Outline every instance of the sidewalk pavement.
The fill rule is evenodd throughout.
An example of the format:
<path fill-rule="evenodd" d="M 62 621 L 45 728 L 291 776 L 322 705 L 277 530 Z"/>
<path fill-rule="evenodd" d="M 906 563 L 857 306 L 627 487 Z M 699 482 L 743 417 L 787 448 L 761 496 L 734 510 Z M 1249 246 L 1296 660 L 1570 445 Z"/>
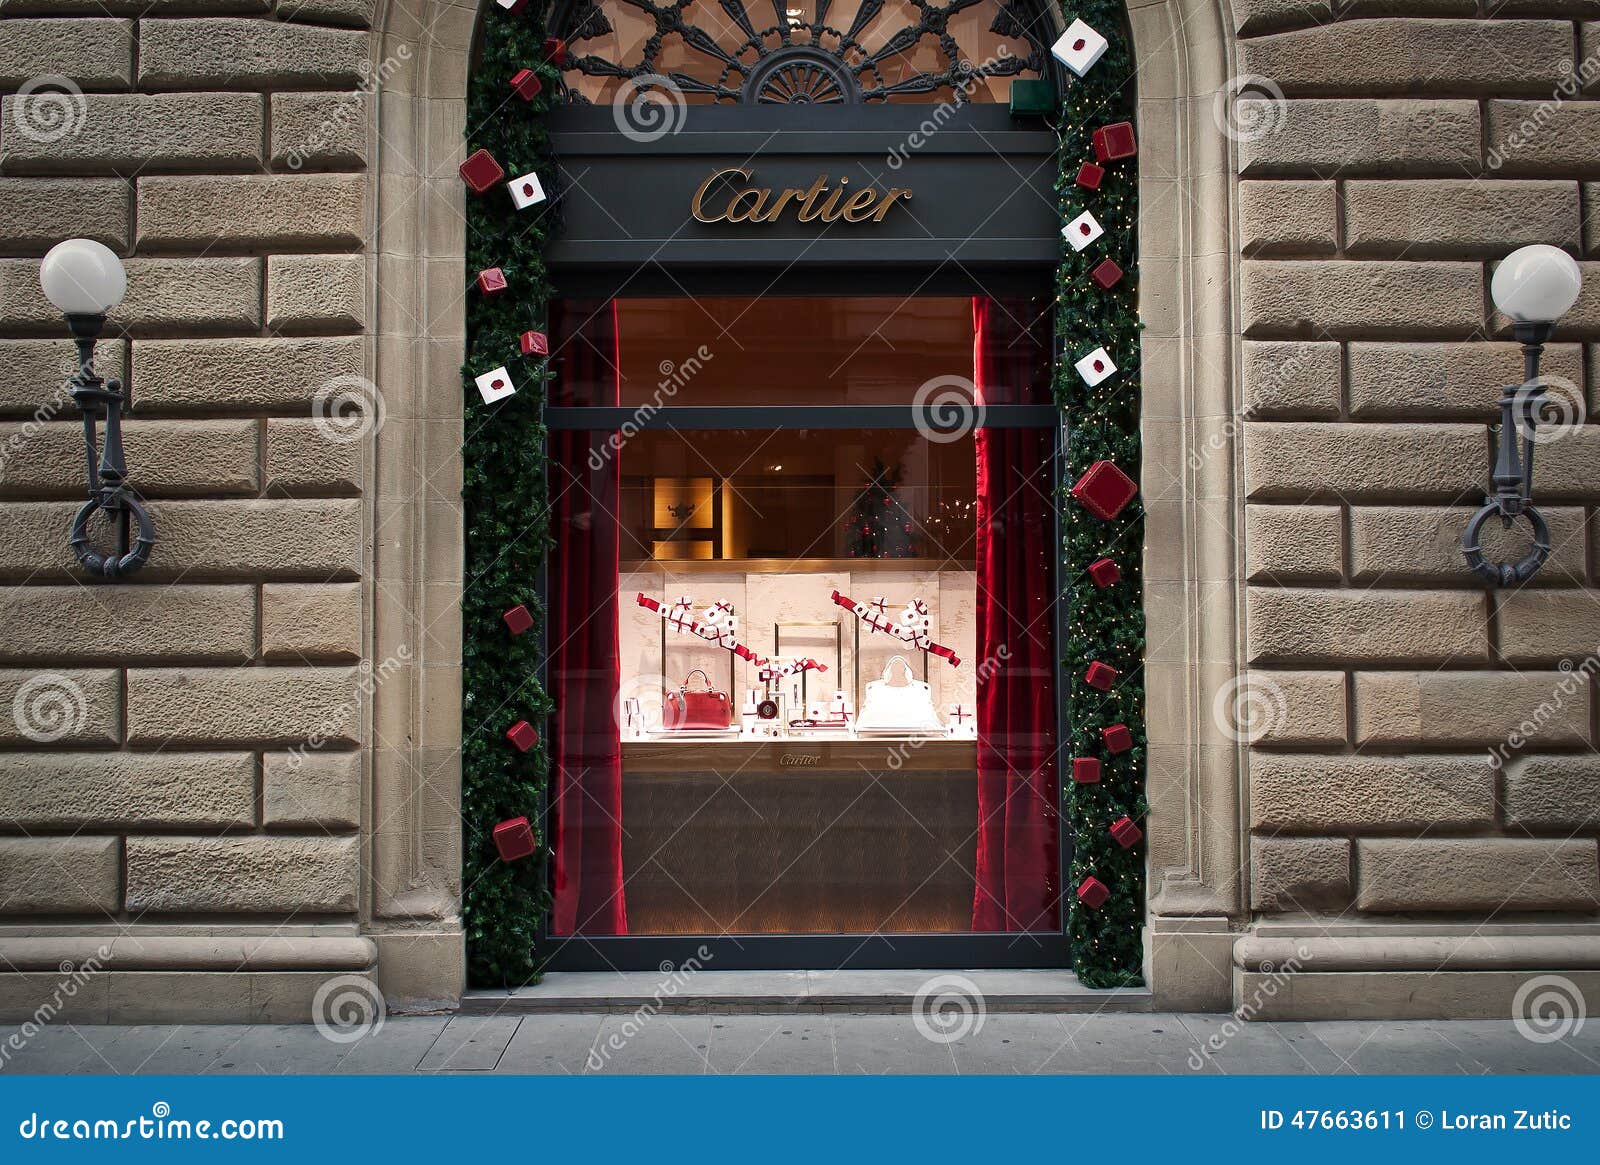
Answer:
<path fill-rule="evenodd" d="M 1600 1072 L 1600 1022 L 1579 1027 L 1559 1040 L 1535 1043 L 1509 1021 L 1445 1021 L 1241 1023 L 1226 1015 L 1007 1013 L 955 1018 L 949 1043 L 911 1014 L 785 1013 L 781 1014 L 670 1013 L 638 1015 L 564 1013 L 494 1016 L 391 1017 L 353 1042 L 334 1042 L 310 1025 L 197 1025 L 85 1026 L 57 1022 L 30 1032 L 13 1025 L 0 1026 L 0 1074 L 134 1074 L 467 1073 L 540 1074 L 626 1073 L 969 1074 L 1584 1074 Z"/>

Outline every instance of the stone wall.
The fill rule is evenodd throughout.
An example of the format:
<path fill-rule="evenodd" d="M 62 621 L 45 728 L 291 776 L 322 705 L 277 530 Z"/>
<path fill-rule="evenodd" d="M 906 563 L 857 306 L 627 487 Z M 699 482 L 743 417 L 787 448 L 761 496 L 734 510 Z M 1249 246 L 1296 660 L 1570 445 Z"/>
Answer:
<path fill-rule="evenodd" d="M 1590 0 L 1365 0 L 1336 5 L 1250 0 L 1237 6 L 1238 72 L 1271 80 L 1238 108 L 1238 222 L 1246 604 L 1252 752 L 1248 760 L 1250 904 L 1264 933 L 1273 919 L 1313 916 L 1317 923 L 1279 931 L 1337 937 L 1425 929 L 1431 919 L 1464 936 L 1531 923 L 1592 940 L 1599 898 L 1600 772 L 1590 674 L 1600 665 L 1600 607 L 1593 525 L 1600 496 L 1600 426 L 1594 425 L 1600 330 L 1600 4 Z M 1469 573 L 1458 548 L 1464 524 L 1483 496 L 1498 387 L 1521 379 L 1520 351 L 1487 296 L 1495 261 L 1514 246 L 1550 242 L 1584 258 L 1585 292 L 1546 356 L 1566 417 L 1536 454 L 1535 490 L 1552 527 L 1553 552 L 1545 571 L 1526 587 L 1487 592 Z M 1588 966 L 1575 942 L 1568 967 Z"/>
<path fill-rule="evenodd" d="M 45 947 L 69 935 L 104 937 L 108 988 L 88 1006 L 122 1014 L 182 1013 L 217 1018 L 305 1017 L 313 991 L 336 972 L 371 973 L 373 944 L 357 937 L 370 914 L 361 858 L 367 766 L 371 511 L 371 256 L 369 0 L 4 1 L 0 15 L 0 371 L 0 966 L 29 973 L 0 976 L 0 1011 L 24 1010 L 58 975 Z M 78 413 L 59 390 L 73 363 L 62 322 L 37 289 L 38 255 L 64 236 L 97 238 L 128 259 L 129 291 L 97 353 L 100 373 L 126 377 L 133 407 L 125 438 L 133 480 L 150 501 L 159 537 L 148 568 L 125 585 L 87 586 L 78 580 L 65 535 L 85 485 Z"/>

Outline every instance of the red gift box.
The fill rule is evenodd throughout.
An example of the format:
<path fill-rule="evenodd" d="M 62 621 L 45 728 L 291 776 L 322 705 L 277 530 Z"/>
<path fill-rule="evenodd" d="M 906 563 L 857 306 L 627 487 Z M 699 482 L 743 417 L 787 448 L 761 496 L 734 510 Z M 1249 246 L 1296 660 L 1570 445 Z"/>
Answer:
<path fill-rule="evenodd" d="M 507 15 L 514 15 L 519 14 L 526 6 L 529 0 L 511 0 L 510 4 L 503 0 L 497 0 L 498 4 Z"/>
<path fill-rule="evenodd" d="M 502 269 L 498 267 L 491 267 L 480 272 L 476 280 L 479 291 L 485 294 L 492 294 L 505 290 L 508 286 L 506 278 Z"/>
<path fill-rule="evenodd" d="M 1109 753 L 1118 754 L 1129 751 L 1133 746 L 1133 741 L 1131 732 L 1125 724 L 1116 724 L 1101 729 L 1102 740 Z"/>
<path fill-rule="evenodd" d="M 544 333 L 531 330 L 523 333 L 520 338 L 520 347 L 523 355 L 548 355 L 548 339 Z"/>
<path fill-rule="evenodd" d="M 513 635 L 520 635 L 529 630 L 533 625 L 533 618 L 527 607 L 521 604 L 505 612 L 503 618 L 506 625 Z"/>
<path fill-rule="evenodd" d="M 1109 899 L 1109 891 L 1107 887 L 1092 875 L 1085 878 L 1077 889 L 1077 895 L 1080 901 L 1087 907 L 1091 909 L 1098 909 Z"/>
<path fill-rule="evenodd" d="M 1124 849 L 1130 848 L 1138 842 L 1143 837 L 1142 830 L 1126 814 L 1110 825 L 1109 830 L 1114 840 Z"/>
<path fill-rule="evenodd" d="M 1098 661 L 1091 661 L 1084 678 L 1088 685 L 1101 691 L 1109 691 L 1114 685 L 1120 674 L 1117 669 Z"/>
<path fill-rule="evenodd" d="M 1109 558 L 1100 558 L 1089 565 L 1088 570 L 1089 576 L 1096 586 L 1103 589 L 1117 583 L 1121 578 L 1120 568 L 1115 561 Z"/>
<path fill-rule="evenodd" d="M 1079 186 L 1092 190 L 1098 190 L 1102 182 L 1106 172 L 1104 168 L 1092 162 L 1084 162 L 1080 167 L 1075 180 Z"/>
<path fill-rule="evenodd" d="M 1138 486 L 1111 461 L 1096 461 L 1071 488 L 1070 494 L 1093 514 L 1105 521 L 1114 518 L 1137 494 Z"/>
<path fill-rule="evenodd" d="M 1133 127 L 1130 121 L 1122 121 L 1103 126 L 1093 131 L 1091 138 L 1098 162 L 1103 162 L 1122 159 L 1134 156 L 1137 150 Z"/>
<path fill-rule="evenodd" d="M 1075 783 L 1082 784 L 1100 783 L 1102 772 L 1101 762 L 1096 758 L 1075 758 L 1072 763 L 1072 778 Z"/>
<path fill-rule="evenodd" d="M 525 817 L 520 817 L 497 823 L 492 832 L 493 841 L 502 860 L 509 862 L 530 856 L 535 853 L 537 847 L 529 820 Z"/>
<path fill-rule="evenodd" d="M 505 172 L 495 158 L 485 149 L 478 149 L 459 166 L 459 173 L 464 182 L 476 193 L 481 195 L 501 182 L 505 177 Z"/>
<path fill-rule="evenodd" d="M 526 752 L 537 744 L 539 739 L 537 731 L 526 721 L 518 721 L 505 733 L 506 737 L 519 751 Z"/>
<path fill-rule="evenodd" d="M 1122 277 L 1124 273 L 1122 268 L 1111 259 L 1105 259 L 1092 269 L 1090 277 L 1095 284 L 1103 289 L 1108 289 L 1115 285 Z"/>
<path fill-rule="evenodd" d="M 558 68 L 564 67 L 567 60 L 567 49 L 566 42 L 559 38 L 547 38 L 543 44 L 545 58 Z"/>
<path fill-rule="evenodd" d="M 525 68 L 520 70 L 511 78 L 510 85 L 513 91 L 524 101 L 530 101 L 542 91 L 542 82 L 538 76 L 533 70 Z"/>

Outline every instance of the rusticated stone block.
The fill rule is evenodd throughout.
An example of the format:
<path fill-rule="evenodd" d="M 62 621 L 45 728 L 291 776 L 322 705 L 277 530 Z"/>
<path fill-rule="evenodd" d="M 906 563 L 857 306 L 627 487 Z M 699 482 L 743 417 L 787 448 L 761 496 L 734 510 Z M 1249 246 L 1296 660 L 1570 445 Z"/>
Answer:
<path fill-rule="evenodd" d="M 278 0 L 277 13 L 282 19 L 365 27 L 371 26 L 374 0 Z"/>
<path fill-rule="evenodd" d="M 0 241 L 10 253 L 42 254 L 64 238 L 92 238 L 125 255 L 130 241 L 131 185 L 117 178 L 0 178 Z"/>
<path fill-rule="evenodd" d="M 1318 745 L 1339 746 L 1346 742 L 1346 694 L 1344 673 L 1336 672 L 1250 669 L 1246 686 L 1240 690 L 1237 700 L 1243 702 L 1246 713 L 1245 722 L 1235 726 L 1257 748 Z"/>
<path fill-rule="evenodd" d="M 332 381 L 360 376 L 363 369 L 363 344 L 359 337 L 337 338 L 140 341 L 134 345 L 133 372 L 136 400 L 168 409 L 258 409 L 308 405 Z"/>
<path fill-rule="evenodd" d="M 227 17 L 176 20 L 148 19 L 140 22 L 139 80 L 142 87 L 199 88 L 215 85 L 254 85 L 262 87 L 353 87 L 361 81 L 368 62 L 368 36 L 366 32 Z"/>
<path fill-rule="evenodd" d="M 1600 592 L 1588 590 L 1521 588 L 1498 592 L 1495 614 L 1500 654 L 1512 664 L 1549 664 L 1568 659 L 1577 662 L 1600 654 L 1600 626 L 1596 625 L 1594 614 L 1600 601 Z"/>
<path fill-rule="evenodd" d="M 1470 341 L 1441 343 L 1357 342 L 1348 345 L 1351 415 L 1365 419 L 1399 417 L 1448 417 L 1494 421 L 1498 416 L 1496 405 L 1502 384 L 1521 382 L 1522 370 L 1520 344 Z M 1541 373 L 1566 380 L 1581 388 L 1584 382 L 1582 348 L 1575 344 L 1547 344 Z"/>
<path fill-rule="evenodd" d="M 1467 838 L 1359 840 L 1357 844 L 1358 886 L 1356 908 L 1369 912 L 1558 910 L 1591 912 L 1600 907 L 1600 880 L 1597 876 L 1596 843 L 1593 839 L 1529 840 L 1479 837 Z"/>
<path fill-rule="evenodd" d="M 1600 757 L 1586 754 L 1577 756 L 1526 756 L 1511 760 L 1504 769 L 1506 819 L 1508 826 L 1534 831 L 1559 831 L 1564 837 L 1575 831 L 1593 832 L 1600 829 Z"/>
<path fill-rule="evenodd" d="M 1250 586 L 1247 593 L 1248 653 L 1250 663 L 1316 659 L 1360 664 L 1396 660 L 1465 663 L 1489 658 L 1484 595 L 1470 592 L 1383 590 L 1281 589 Z"/>
<path fill-rule="evenodd" d="M 1246 573 L 1249 580 L 1261 582 L 1337 581 L 1342 573 L 1343 541 L 1341 510 L 1336 506 L 1291 505 L 1287 506 L 1250 505 L 1246 507 Z"/>
<path fill-rule="evenodd" d="M 350 90 L 330 93 L 274 93 L 271 98 L 271 160 L 276 168 L 291 170 L 365 166 L 367 160 L 370 101 L 361 91 Z"/>
<path fill-rule="evenodd" d="M 112 837 L 0 837 L 0 915 L 116 913 L 119 905 L 120 851 L 118 840 Z"/>
<path fill-rule="evenodd" d="M 1341 406 L 1342 371 L 1340 344 L 1328 341 L 1245 341 L 1243 345 L 1243 373 L 1246 416 L 1253 418 L 1297 417 L 1336 418 Z"/>
<path fill-rule="evenodd" d="M 1249 422 L 1245 427 L 1245 482 L 1250 500 L 1296 500 L 1328 497 L 1344 501 L 1400 497 L 1452 500 L 1473 492 L 1481 485 L 1487 463 L 1486 431 L 1482 425 Z"/>
<path fill-rule="evenodd" d="M 0 753 L 0 790 L 4 791 L 7 815 L 23 826 L 108 828 L 153 827 L 216 828 L 254 824 L 255 760 L 249 752 L 167 752 L 155 753 Z"/>
<path fill-rule="evenodd" d="M 283 174 L 259 176 L 157 176 L 137 180 L 137 237 L 140 248 L 207 249 L 218 246 L 256 248 L 318 246 L 359 248 L 364 234 L 364 174 Z"/>
<path fill-rule="evenodd" d="M 1494 819 L 1494 773 L 1486 756 L 1314 756 L 1294 754 L 1256 753 L 1250 761 L 1252 827 L 1257 830 L 1303 832 L 1488 826 Z"/>
<path fill-rule="evenodd" d="M 1500 258 L 1514 248 L 1533 243 L 1578 246 L 1580 235 L 1579 183 L 1572 181 L 1434 179 L 1419 181 L 1352 181 L 1345 185 L 1344 241 L 1347 254 L 1420 258 L 1434 256 Z"/>
<path fill-rule="evenodd" d="M 1351 894 L 1350 842 L 1347 838 L 1255 837 L 1251 843 L 1252 906 L 1256 910 L 1276 912 L 1333 909 L 1347 905 Z"/>
<path fill-rule="evenodd" d="M 1493 100 L 1487 103 L 1487 146 L 1486 165 L 1489 173 L 1508 176 L 1541 175 L 1571 179 L 1600 177 L 1600 105 L 1585 101 L 1515 101 Z"/>
<path fill-rule="evenodd" d="M 259 668 L 161 669 L 131 668 L 127 674 L 127 730 L 130 744 L 235 742 L 286 747 L 359 744 L 362 706 L 354 668 L 263 667 Z"/>
<path fill-rule="evenodd" d="M 333 580 L 357 578 L 361 569 L 363 543 L 359 500 L 282 500 L 168 501 L 160 506 L 159 536 L 150 561 L 141 573 L 142 582 L 163 581 L 196 576 L 217 580 Z M 81 577 L 65 536 L 77 507 L 73 502 L 0 503 L 0 578 L 19 582 L 60 581 Z"/>
<path fill-rule="evenodd" d="M 250 421 L 128 421 L 124 427 L 125 447 L 135 486 L 146 497 L 255 493 L 259 487 L 256 463 L 258 446 L 257 423 Z M 0 497 L 79 497 L 85 490 L 84 448 L 81 422 L 63 420 L 57 423 L 0 424 Z"/>
<path fill-rule="evenodd" d="M 275 332 L 360 332 L 365 321 L 365 260 L 359 255 L 276 255 L 268 257 L 267 278 L 267 326 Z"/>
<path fill-rule="evenodd" d="M 29 96 L 7 96 L 0 100 L 0 141 L 6 153 L 0 168 L 7 172 L 78 172 L 138 174 L 169 171 L 235 171 L 259 168 L 263 153 L 264 98 L 259 94 L 220 93 L 88 94 L 75 114 L 75 131 L 60 136 L 19 133 L 15 127 L 44 116 L 48 94 L 42 92 Z"/>
<path fill-rule="evenodd" d="M 253 587 L 181 584 L 158 586 L 130 585 L 0 587 L 0 659 L 9 662 L 101 661 L 119 663 L 155 660 L 245 662 L 254 655 L 256 602 Z"/>
<path fill-rule="evenodd" d="M 1359 672 L 1355 677 L 1356 745 L 1486 747 L 1503 746 L 1511 749 L 1574 746 L 1589 742 L 1590 689 L 1586 677 L 1561 673 L 1441 672 Z"/>
<path fill-rule="evenodd" d="M 1380 18 L 1335 22 L 1240 42 L 1240 73 L 1268 76 L 1291 94 L 1336 95 L 1352 91 L 1406 95 L 1481 89 L 1486 96 L 1512 93 L 1547 94 L 1572 72 L 1573 48 L 1571 23 L 1552 20 L 1477 20 Z"/>
<path fill-rule="evenodd" d="M 266 753 L 263 758 L 263 823 L 269 827 L 315 827 L 327 829 L 354 829 L 360 825 L 361 753 Z"/>
<path fill-rule="evenodd" d="M 1267 132 L 1249 135 L 1239 143 L 1240 173 L 1247 177 L 1283 176 L 1436 175 L 1452 178 L 1477 171 L 1482 166 L 1479 103 L 1469 100 L 1345 99 L 1276 101 L 1269 99 L 1241 99 L 1236 116 L 1245 125 L 1271 127 Z"/>
<path fill-rule="evenodd" d="M 363 624 L 362 588 L 359 583 L 344 584 L 266 584 L 262 590 L 262 652 L 268 659 L 298 662 L 357 659 L 361 656 Z"/>
<path fill-rule="evenodd" d="M 178 330 L 230 331 L 259 329 L 262 320 L 261 259 L 243 258 L 127 259 L 128 291 L 123 303 L 109 314 L 110 326 L 139 335 L 157 335 Z M 38 261 L 26 259 L 0 259 L 0 325 L 60 329 L 61 314 L 45 299 L 38 285 Z M 211 369 L 210 376 L 220 380 L 221 369 Z"/>
<path fill-rule="evenodd" d="M 0 415 L 12 416 L 40 423 L 70 417 L 75 407 L 65 383 L 76 369 L 75 349 L 71 339 L 0 340 Z M 96 348 L 95 365 L 99 376 L 127 381 L 128 342 L 122 339 L 101 339 Z M 0 457 L 10 456 L 15 448 L 0 444 Z"/>
<path fill-rule="evenodd" d="M 58 669 L 54 668 L 0 669 L 0 746 L 48 745 L 69 748 L 89 748 L 114 745 L 121 741 L 122 692 L 120 671 L 108 670 Z"/>
<path fill-rule="evenodd" d="M 1476 587 L 1481 585 L 1467 563 L 1461 549 L 1466 526 L 1477 507 L 1410 506 L 1406 507 L 1355 507 L 1351 511 L 1351 576 L 1357 583 L 1435 581 Z M 1565 578 L 1581 584 L 1585 576 L 1587 536 L 1583 510 L 1577 508 L 1540 507 L 1551 531 L 1552 554 L 1539 575 L 1542 583 Z M 1516 561 L 1530 549 L 1532 543 L 1526 523 L 1519 523 L 1508 530 L 1492 521 L 1481 530 L 1481 544 L 1490 561 Z"/>
<path fill-rule="evenodd" d="M 66 75 L 81 90 L 128 88 L 132 79 L 132 21 L 120 19 L 76 18 L 69 21 L 56 19 L 6 19 L 0 42 L 0 87 L 14 91 L 39 76 Z"/>
<path fill-rule="evenodd" d="M 1241 315 L 1245 334 L 1253 338 L 1406 335 L 1410 337 L 1467 335 L 1484 325 L 1483 273 L 1480 265 L 1464 263 L 1247 260 L 1243 265 Z"/>
<path fill-rule="evenodd" d="M 267 425 L 267 488 L 274 493 L 293 494 L 327 493 L 348 494 L 359 492 L 362 478 L 363 441 L 344 439 L 322 421 L 270 418 Z"/>
<path fill-rule="evenodd" d="M 126 908 L 133 913 L 194 912 L 347 913 L 355 910 L 358 873 L 358 840 L 354 837 L 239 837 L 215 838 L 132 837 L 128 838 Z"/>
<path fill-rule="evenodd" d="M 1236 31 L 1245 36 L 1256 36 L 1276 31 L 1329 23 L 1338 18 L 1350 19 L 1358 17 L 1395 15 L 1472 16 L 1478 12 L 1476 0 L 1245 0 L 1231 6 Z"/>
<path fill-rule="evenodd" d="M 1250 255 L 1332 255 L 1338 248 L 1338 213 L 1336 183 L 1329 181 L 1246 181 L 1239 184 L 1240 228 L 1240 245 L 1244 253 Z"/>

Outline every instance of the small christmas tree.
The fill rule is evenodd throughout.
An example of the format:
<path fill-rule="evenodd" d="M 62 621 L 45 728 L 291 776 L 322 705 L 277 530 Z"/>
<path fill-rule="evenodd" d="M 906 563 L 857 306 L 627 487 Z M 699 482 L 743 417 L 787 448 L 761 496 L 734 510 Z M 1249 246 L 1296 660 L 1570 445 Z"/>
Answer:
<path fill-rule="evenodd" d="M 915 556 L 917 536 L 915 523 L 897 494 L 904 472 L 900 465 L 889 466 L 880 458 L 874 458 L 866 483 L 855 497 L 845 526 L 847 553 L 852 558 L 902 558 Z"/>

